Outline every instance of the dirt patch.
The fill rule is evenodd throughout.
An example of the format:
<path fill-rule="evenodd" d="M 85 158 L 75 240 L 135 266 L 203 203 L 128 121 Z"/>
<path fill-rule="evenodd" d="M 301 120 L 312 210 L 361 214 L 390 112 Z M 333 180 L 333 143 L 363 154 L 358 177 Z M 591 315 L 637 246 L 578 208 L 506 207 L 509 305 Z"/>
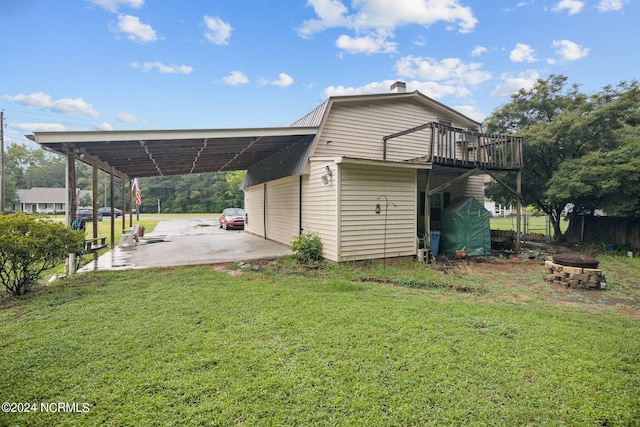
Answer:
<path fill-rule="evenodd" d="M 527 304 L 536 296 L 540 297 L 552 304 L 560 306 L 572 305 L 582 307 L 593 312 L 603 312 L 609 309 L 614 309 L 622 314 L 636 318 L 640 318 L 640 299 L 634 296 L 612 295 L 608 289 L 602 290 L 590 290 L 569 288 L 545 282 L 543 277 L 544 269 L 544 261 L 540 259 L 524 259 L 518 256 L 504 258 L 486 258 L 482 257 L 463 260 L 450 259 L 445 262 L 440 262 L 436 269 L 462 276 L 477 276 L 490 283 L 502 285 L 505 289 L 518 293 L 508 298 L 513 302 Z"/>

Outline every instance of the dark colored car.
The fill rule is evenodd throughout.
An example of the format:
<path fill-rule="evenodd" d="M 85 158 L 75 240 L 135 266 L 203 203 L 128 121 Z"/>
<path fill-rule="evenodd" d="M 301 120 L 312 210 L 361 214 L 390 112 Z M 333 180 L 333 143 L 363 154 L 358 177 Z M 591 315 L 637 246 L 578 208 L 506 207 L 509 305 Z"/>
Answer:
<path fill-rule="evenodd" d="M 111 215 L 111 207 L 102 207 L 98 209 L 98 213 L 102 215 L 104 217 L 110 217 Z M 117 218 L 121 216 L 122 216 L 122 212 L 120 209 L 114 208 L 114 217 Z"/>
<path fill-rule="evenodd" d="M 86 221 L 93 221 L 93 209 L 81 208 L 79 208 L 76 212 L 78 216 Z M 97 215 L 97 220 L 100 221 L 103 219 L 102 214 L 101 215 L 99 211 Z"/>
<path fill-rule="evenodd" d="M 239 228 L 244 229 L 245 218 L 245 214 L 244 209 L 238 208 L 226 208 L 222 213 L 219 219 L 220 228 L 228 229 Z"/>

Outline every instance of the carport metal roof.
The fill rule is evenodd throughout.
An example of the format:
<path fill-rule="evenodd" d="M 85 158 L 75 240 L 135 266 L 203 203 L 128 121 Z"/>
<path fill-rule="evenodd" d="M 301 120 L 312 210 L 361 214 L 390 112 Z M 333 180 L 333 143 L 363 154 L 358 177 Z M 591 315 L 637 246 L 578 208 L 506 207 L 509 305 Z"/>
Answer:
<path fill-rule="evenodd" d="M 108 131 L 35 132 L 27 137 L 50 151 L 66 155 L 73 153 L 78 160 L 91 164 L 96 164 L 99 168 L 125 179 L 140 177 L 163 176 L 222 171 L 244 170 L 296 143 L 310 144 L 318 131 L 318 127 L 279 127 L 272 128 L 215 129 L 209 130 L 156 130 Z"/>

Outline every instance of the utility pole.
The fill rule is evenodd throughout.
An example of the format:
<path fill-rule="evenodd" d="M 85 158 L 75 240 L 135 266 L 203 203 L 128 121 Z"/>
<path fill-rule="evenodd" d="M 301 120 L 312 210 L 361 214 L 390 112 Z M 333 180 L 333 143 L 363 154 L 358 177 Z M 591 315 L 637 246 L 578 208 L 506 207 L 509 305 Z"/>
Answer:
<path fill-rule="evenodd" d="M 5 208 L 5 159 L 4 136 L 4 111 L 0 111 L 0 215 L 4 214 Z"/>

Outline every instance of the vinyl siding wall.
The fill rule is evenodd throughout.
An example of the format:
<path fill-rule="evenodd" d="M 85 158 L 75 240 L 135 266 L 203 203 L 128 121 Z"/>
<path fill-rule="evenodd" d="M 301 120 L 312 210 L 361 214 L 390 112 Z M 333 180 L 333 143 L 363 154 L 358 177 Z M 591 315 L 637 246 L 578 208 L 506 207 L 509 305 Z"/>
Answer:
<path fill-rule="evenodd" d="M 299 233 L 299 176 L 292 176 L 267 183 L 267 238 L 274 241 L 289 245 L 292 241 Z"/>
<path fill-rule="evenodd" d="M 451 200 L 462 197 L 472 196 L 481 203 L 484 203 L 484 175 L 473 175 L 461 181 L 454 183 L 442 191 L 451 193 Z M 430 183 L 430 188 L 432 189 L 451 181 L 463 173 L 459 171 L 443 172 L 442 169 L 432 171 Z M 426 180 L 426 172 L 420 172 L 418 180 L 418 191 L 421 192 L 425 190 Z"/>
<path fill-rule="evenodd" d="M 284 244 L 289 244 L 298 235 L 299 225 L 299 176 L 293 176 L 246 188 L 245 193 L 245 210 L 250 220 L 245 225 L 245 230 L 258 236 L 265 237 L 265 222 L 266 224 L 266 238 Z M 266 186 L 266 218 L 265 215 L 265 184 Z"/>
<path fill-rule="evenodd" d="M 263 219 L 264 209 L 264 184 L 260 184 L 255 186 L 249 187 L 244 189 L 245 211 L 248 220 L 245 224 L 245 231 L 246 231 L 259 236 L 264 237 L 264 223 Z"/>
<path fill-rule="evenodd" d="M 391 167 L 367 167 L 342 163 L 340 167 L 340 230 L 340 261 L 382 258 L 386 253 L 386 257 L 411 256 L 415 254 L 415 246 L 417 217 L 416 204 L 416 184 L 417 170 Z M 387 212 L 386 231 L 386 252 L 385 248 L 385 211 L 387 207 L 386 199 L 377 197 L 386 195 L 389 202 L 393 202 L 396 206 L 389 204 Z M 378 202 L 381 207 L 381 214 L 375 214 L 375 208 Z"/>
<path fill-rule="evenodd" d="M 332 107 L 315 149 L 314 156 L 344 156 L 383 160 L 383 137 L 396 132 L 402 131 L 414 126 L 437 120 L 436 116 L 430 113 L 419 103 L 406 101 L 365 102 L 345 104 L 337 103 Z M 387 160 L 401 160 L 425 155 L 428 148 L 428 140 L 424 140 L 424 132 L 419 132 L 413 135 L 399 138 L 392 143 L 388 149 Z"/>
<path fill-rule="evenodd" d="M 333 261 L 338 261 L 337 243 L 338 239 L 337 230 L 337 193 L 339 177 L 338 166 L 332 161 L 325 160 L 319 161 L 312 158 L 310 162 L 310 173 L 303 176 L 302 204 L 303 216 L 302 227 L 304 232 L 316 233 L 321 239 L 323 244 L 323 257 Z M 330 166 L 333 176 L 326 185 L 322 181 L 322 176 L 326 174 L 326 166 Z"/>
<path fill-rule="evenodd" d="M 383 160 L 383 137 L 395 133 L 444 118 L 451 120 L 454 126 L 453 118 L 444 116 L 426 108 L 424 104 L 415 101 L 385 100 L 344 104 L 335 103 L 332 108 L 320 135 L 313 155 L 318 157 L 331 156 L 345 156 L 379 160 Z M 400 161 L 428 155 L 430 140 L 430 130 L 426 129 L 392 139 L 387 142 L 386 153 L 386 160 Z"/>

